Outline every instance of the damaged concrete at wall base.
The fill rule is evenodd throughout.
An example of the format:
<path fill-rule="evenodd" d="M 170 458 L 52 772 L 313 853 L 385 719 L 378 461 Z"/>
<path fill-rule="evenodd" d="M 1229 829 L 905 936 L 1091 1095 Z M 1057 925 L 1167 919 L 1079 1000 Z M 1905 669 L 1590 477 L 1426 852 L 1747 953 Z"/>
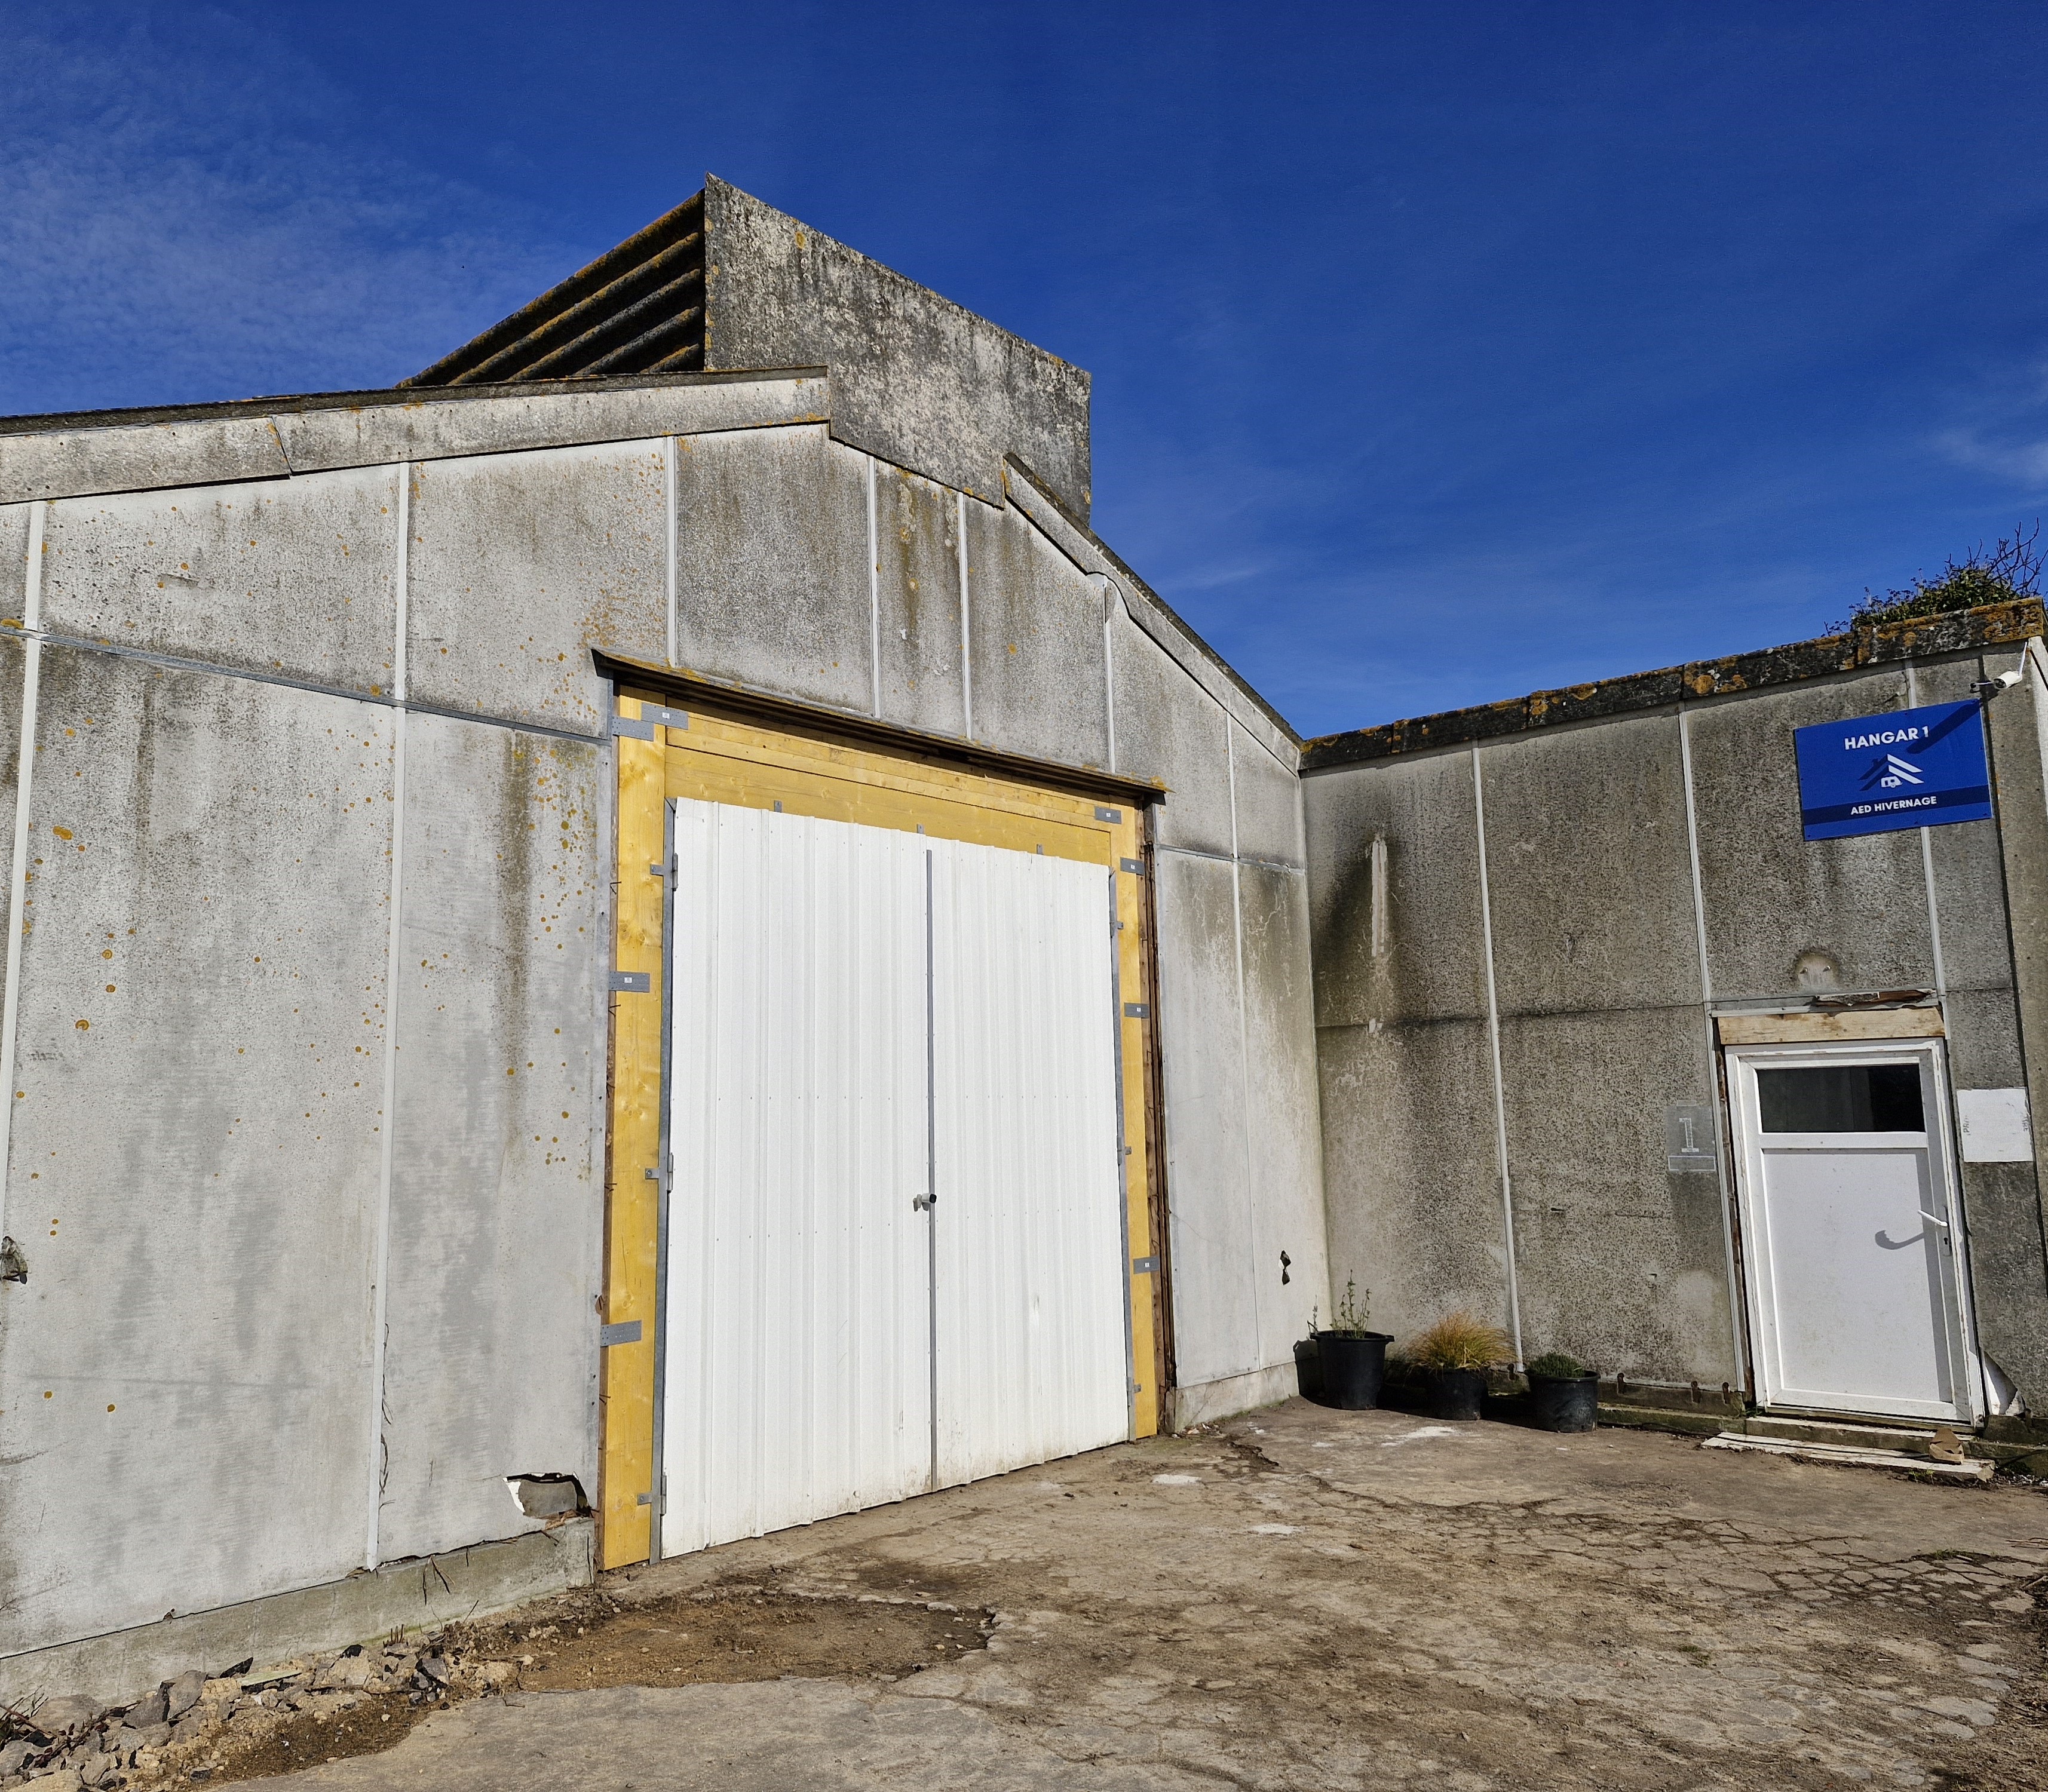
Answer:
<path fill-rule="evenodd" d="M 361 1571 L 325 1584 L 196 1613 L 178 1614 L 122 1631 L 0 1658 L 0 1705 L 22 1705 L 60 1694 L 83 1694 L 104 1705 L 125 1705 L 190 1667 L 211 1674 L 251 1656 L 257 1670 L 311 1652 L 483 1616 L 571 1588 L 589 1584 L 594 1577 L 593 1521 L 576 1516 L 541 1531 Z"/>

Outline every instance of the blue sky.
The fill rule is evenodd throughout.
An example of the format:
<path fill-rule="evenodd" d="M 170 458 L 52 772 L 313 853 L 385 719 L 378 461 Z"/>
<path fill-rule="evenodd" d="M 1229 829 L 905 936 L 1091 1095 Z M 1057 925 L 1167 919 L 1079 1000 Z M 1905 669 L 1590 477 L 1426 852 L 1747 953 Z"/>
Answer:
<path fill-rule="evenodd" d="M 694 191 L 708 168 L 1094 373 L 1096 528 L 1304 731 L 1317 733 L 1814 634 L 1857 599 L 2048 510 L 2048 9 L 2029 0 L 1781 4 L 925 6 L 452 4 L 22 6 L 1 0 L 0 413 L 386 385 L 417 369 Z"/>

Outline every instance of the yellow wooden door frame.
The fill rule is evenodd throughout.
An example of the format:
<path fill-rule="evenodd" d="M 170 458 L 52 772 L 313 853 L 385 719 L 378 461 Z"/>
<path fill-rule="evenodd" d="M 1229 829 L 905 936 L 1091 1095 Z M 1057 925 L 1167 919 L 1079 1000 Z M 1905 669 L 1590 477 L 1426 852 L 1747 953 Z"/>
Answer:
<path fill-rule="evenodd" d="M 933 763 L 911 743 L 900 754 L 832 738 L 828 718 L 816 736 L 691 704 L 686 727 L 646 720 L 675 698 L 620 695 L 616 714 L 634 728 L 618 736 L 615 984 L 611 1002 L 611 1095 L 607 1174 L 604 1319 L 611 1341 L 600 1352 L 599 1566 L 610 1568 L 650 1558 L 654 1542 L 661 1126 L 666 801 L 678 797 L 859 824 L 1099 864 L 1115 874 L 1126 1208 L 1129 1235 L 1134 1435 L 1149 1437 L 1158 1430 L 1162 1253 L 1154 1232 L 1153 1026 L 1148 981 L 1146 833 L 1142 809 L 1123 797 L 1107 801 L 991 772 Z"/>

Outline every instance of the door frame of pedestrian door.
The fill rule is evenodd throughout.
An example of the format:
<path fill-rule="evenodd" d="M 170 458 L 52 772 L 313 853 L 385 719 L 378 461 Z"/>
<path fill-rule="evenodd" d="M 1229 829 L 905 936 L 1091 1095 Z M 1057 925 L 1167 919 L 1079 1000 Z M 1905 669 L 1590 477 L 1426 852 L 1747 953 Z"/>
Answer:
<path fill-rule="evenodd" d="M 1724 1044 L 1723 1049 L 1747 1300 L 1751 1359 L 1758 1405 L 1768 1411 L 1823 1414 L 1833 1418 L 1875 1418 L 1894 1423 L 1978 1425 L 1988 1410 L 1974 1325 L 1967 1235 L 1944 1038 L 1931 1034 L 1912 1038 L 1878 1037 Z M 1937 1211 L 1946 1223 L 1948 1248 L 1943 1251 L 1945 1348 L 1955 1354 L 1957 1418 L 1874 1413 L 1848 1406 L 1819 1407 L 1790 1401 L 1777 1383 L 1779 1366 L 1774 1316 L 1765 1309 L 1772 1297 L 1768 1238 L 1763 1212 L 1762 1139 L 1755 1078 L 1758 1069 L 1913 1061 L 1921 1068 L 1930 1181 L 1938 1185 Z"/>
<path fill-rule="evenodd" d="M 841 820 L 1100 863 L 1115 877 L 1117 954 L 1118 1034 L 1133 1437 L 1157 1433 L 1168 1350 L 1165 1242 L 1156 1227 L 1162 1167 L 1148 1119 L 1158 1099 L 1158 1038 L 1152 1004 L 1150 805 L 1162 792 L 1129 781 L 1031 762 L 620 665 L 608 667 L 619 683 L 612 727 L 617 752 L 617 816 L 603 1322 L 599 1377 L 599 1565 L 605 1569 L 651 1558 L 660 1534 L 658 1334 L 668 1163 L 665 1135 L 669 804 L 683 797 Z"/>

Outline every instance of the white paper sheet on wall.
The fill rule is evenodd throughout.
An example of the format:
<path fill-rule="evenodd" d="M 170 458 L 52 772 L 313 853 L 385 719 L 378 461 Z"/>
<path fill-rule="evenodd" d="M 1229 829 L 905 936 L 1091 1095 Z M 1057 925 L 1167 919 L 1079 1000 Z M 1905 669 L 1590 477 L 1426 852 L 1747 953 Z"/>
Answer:
<path fill-rule="evenodd" d="M 2023 1088 L 1956 1091 L 1961 1135 L 1961 1157 L 1965 1162 L 2019 1162 L 2034 1160 L 2027 1092 Z"/>

